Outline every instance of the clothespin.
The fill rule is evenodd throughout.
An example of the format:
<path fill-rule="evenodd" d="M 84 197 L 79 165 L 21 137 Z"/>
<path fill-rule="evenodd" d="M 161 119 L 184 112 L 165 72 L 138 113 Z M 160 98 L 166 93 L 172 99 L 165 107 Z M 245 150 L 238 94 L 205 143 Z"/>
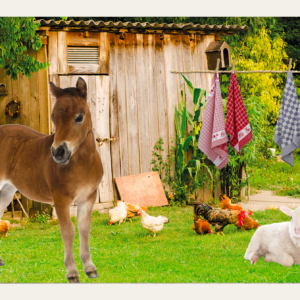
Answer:
<path fill-rule="evenodd" d="M 218 57 L 217 62 L 216 68 L 215 72 L 218 73 L 220 63 L 220 59 Z"/>
<path fill-rule="evenodd" d="M 292 58 L 290 58 L 289 63 L 288 72 L 292 71 L 291 70 Z"/>
<path fill-rule="evenodd" d="M 235 71 L 235 66 L 236 60 L 234 58 L 233 62 L 233 66 L 231 72 L 234 73 Z"/>

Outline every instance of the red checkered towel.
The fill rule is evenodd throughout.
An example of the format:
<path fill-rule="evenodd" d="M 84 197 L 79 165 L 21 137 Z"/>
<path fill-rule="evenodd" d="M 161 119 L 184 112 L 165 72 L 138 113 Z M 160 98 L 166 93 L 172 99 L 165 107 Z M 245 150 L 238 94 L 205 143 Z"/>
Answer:
<path fill-rule="evenodd" d="M 241 150 L 252 138 L 252 133 L 249 122 L 247 114 L 241 95 L 235 72 L 231 74 L 228 96 L 227 107 L 227 111 L 226 132 L 230 134 L 231 138 L 230 139 L 230 144 L 241 156 Z"/>
<path fill-rule="evenodd" d="M 220 169 L 221 169 L 229 162 L 228 155 L 227 145 L 228 137 L 225 131 L 225 121 L 222 101 L 221 96 L 220 84 L 218 74 L 215 74 L 211 86 L 210 91 L 207 102 L 202 125 L 199 139 L 198 144 L 199 149 L 206 154 L 211 161 Z"/>

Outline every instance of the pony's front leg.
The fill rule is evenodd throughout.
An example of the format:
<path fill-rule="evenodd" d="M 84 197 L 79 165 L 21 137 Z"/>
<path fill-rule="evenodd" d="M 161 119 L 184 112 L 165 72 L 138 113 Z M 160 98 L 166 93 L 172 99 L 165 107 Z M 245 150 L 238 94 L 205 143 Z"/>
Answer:
<path fill-rule="evenodd" d="M 73 242 L 75 234 L 75 229 L 70 217 L 70 205 L 55 205 L 57 215 L 60 225 L 61 233 L 64 245 L 64 262 L 67 272 L 67 278 L 70 283 L 78 283 L 80 282 L 79 278 L 79 274 L 76 268 L 75 261 L 73 253 Z"/>
<path fill-rule="evenodd" d="M 93 208 L 96 199 L 97 193 L 97 189 L 86 201 L 77 204 L 77 216 L 78 226 L 80 237 L 80 257 L 82 261 L 84 267 L 84 271 L 89 278 L 94 278 L 99 277 L 98 272 L 97 274 L 96 268 L 91 259 L 89 243 L 89 237 L 91 226 L 91 216 Z"/>

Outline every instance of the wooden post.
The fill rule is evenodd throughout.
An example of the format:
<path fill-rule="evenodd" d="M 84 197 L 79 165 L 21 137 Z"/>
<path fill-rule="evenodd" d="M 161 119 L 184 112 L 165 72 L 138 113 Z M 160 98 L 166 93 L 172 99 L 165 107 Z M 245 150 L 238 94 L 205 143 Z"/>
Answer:
<path fill-rule="evenodd" d="M 292 58 L 290 58 L 289 63 L 288 72 L 292 71 L 291 70 Z"/>
<path fill-rule="evenodd" d="M 13 199 L 11 203 L 12 209 L 12 218 L 14 218 L 14 201 Z"/>
<path fill-rule="evenodd" d="M 245 178 L 245 166 L 243 165 L 241 169 L 240 177 L 241 181 Z M 245 187 L 242 187 L 241 189 L 240 196 L 243 200 L 245 197 Z"/>

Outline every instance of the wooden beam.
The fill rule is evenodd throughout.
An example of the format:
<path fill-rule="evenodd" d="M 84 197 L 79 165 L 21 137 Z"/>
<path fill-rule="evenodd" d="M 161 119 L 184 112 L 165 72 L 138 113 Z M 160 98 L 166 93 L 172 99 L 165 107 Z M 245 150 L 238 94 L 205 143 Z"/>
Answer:
<path fill-rule="evenodd" d="M 67 70 L 66 73 L 61 73 L 64 74 L 100 74 L 100 65 L 94 64 L 70 64 L 67 66 Z"/>
<path fill-rule="evenodd" d="M 100 57 L 99 55 L 100 73 L 103 74 L 109 74 L 109 52 L 110 44 L 109 37 L 109 33 L 103 32 L 101 32 L 100 35 Z"/>
<path fill-rule="evenodd" d="M 67 45 L 70 46 L 99 46 L 99 32 L 89 32 L 87 36 L 86 32 L 80 32 L 76 31 L 78 32 L 67 32 Z"/>
<path fill-rule="evenodd" d="M 67 65 L 68 67 L 67 58 L 67 33 L 62 31 L 59 31 L 58 34 L 58 46 L 57 50 L 58 68 L 58 73 L 61 74 L 66 74 L 67 72 Z"/>

